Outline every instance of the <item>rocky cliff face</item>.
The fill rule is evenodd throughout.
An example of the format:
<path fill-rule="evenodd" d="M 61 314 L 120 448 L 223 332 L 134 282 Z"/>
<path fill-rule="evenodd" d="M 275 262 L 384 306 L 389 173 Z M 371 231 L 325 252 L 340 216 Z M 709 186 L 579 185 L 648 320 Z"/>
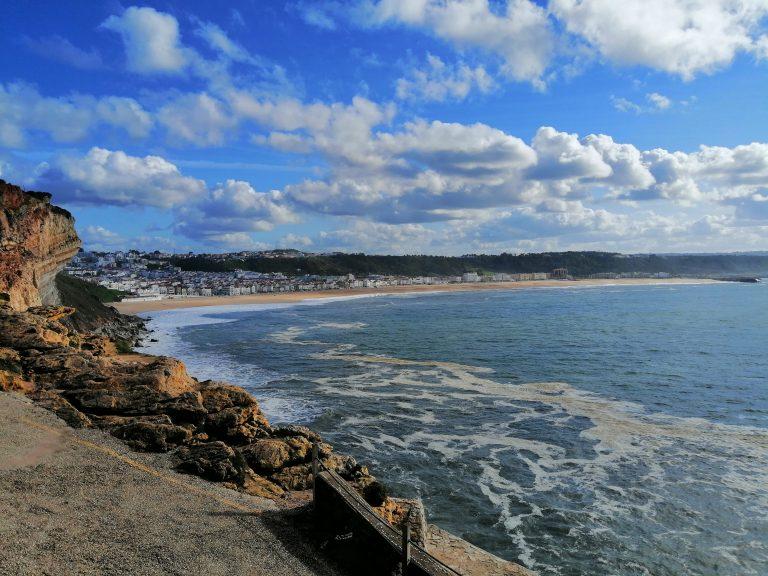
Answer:
<path fill-rule="evenodd" d="M 81 244 L 74 228 L 74 219 L 67 211 L 50 204 L 51 194 L 25 191 L 0 179 L 0 300 L 16 310 L 24 310 L 32 306 L 57 304 L 59 300 L 54 277 L 77 252 Z"/>

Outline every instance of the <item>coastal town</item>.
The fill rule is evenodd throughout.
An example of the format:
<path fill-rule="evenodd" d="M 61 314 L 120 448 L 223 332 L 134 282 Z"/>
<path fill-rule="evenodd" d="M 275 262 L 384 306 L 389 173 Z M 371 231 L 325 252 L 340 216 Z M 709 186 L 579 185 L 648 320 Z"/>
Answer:
<path fill-rule="evenodd" d="M 369 275 L 361 279 L 352 274 L 338 275 L 287 274 L 280 272 L 263 272 L 240 270 L 222 272 L 184 270 L 172 263 L 172 255 L 177 263 L 179 256 L 157 251 L 151 252 L 131 250 L 111 252 L 79 252 L 64 270 L 70 275 L 125 294 L 124 300 L 156 300 L 187 297 L 233 296 L 275 293 L 384 288 L 400 286 L 417 286 L 557 280 L 573 280 L 567 268 L 558 268 L 548 271 L 521 273 L 490 273 L 466 272 L 460 275 L 438 276 Z M 625 272 L 621 273 L 598 273 L 590 275 L 589 279 L 668 278 L 670 273 Z M 219 255 L 221 259 L 234 256 L 268 258 L 281 258 L 307 256 L 303 252 L 283 250 L 262 252 Z"/>

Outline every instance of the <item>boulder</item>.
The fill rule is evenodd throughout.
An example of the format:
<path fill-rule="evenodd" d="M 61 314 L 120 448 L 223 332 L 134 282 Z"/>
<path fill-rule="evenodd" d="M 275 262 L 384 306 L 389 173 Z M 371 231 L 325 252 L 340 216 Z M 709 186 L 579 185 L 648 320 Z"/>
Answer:
<path fill-rule="evenodd" d="M 313 484 L 313 478 L 311 464 L 301 464 L 284 468 L 269 476 L 270 480 L 276 483 L 286 490 L 306 490 L 312 488 Z"/>
<path fill-rule="evenodd" d="M 248 445 L 241 449 L 243 456 L 253 470 L 261 474 L 270 474 L 284 467 L 289 462 L 291 455 L 291 447 L 285 442 L 278 439 L 262 439 Z"/>
<path fill-rule="evenodd" d="M 41 390 L 36 392 L 31 396 L 37 404 L 51 411 L 73 428 L 88 428 L 92 427 L 92 423 L 90 419 L 66 400 L 54 392 L 49 390 Z"/>
<path fill-rule="evenodd" d="M 0 390 L 5 391 L 15 391 L 25 393 L 31 392 L 35 389 L 35 385 L 24 377 L 22 373 L 21 359 L 19 355 L 15 350 L 8 348 L 0 348 Z"/>
<path fill-rule="evenodd" d="M 160 409 L 177 423 L 190 423 L 196 425 L 201 425 L 205 421 L 206 411 L 202 403 L 202 399 L 199 392 L 185 392 L 179 396 L 166 400 Z"/>
<path fill-rule="evenodd" d="M 67 328 L 55 321 L 49 321 L 42 317 L 27 313 L 20 313 L 6 312 L 0 319 L 0 346 L 13 348 L 17 350 L 35 349 L 44 350 L 68 346 L 70 342 Z"/>
<path fill-rule="evenodd" d="M 250 394 L 240 387 L 221 382 L 211 380 L 200 383 L 200 390 L 202 397 L 204 407 L 209 412 L 218 412 L 229 408 L 258 406 L 257 402 Z"/>
<path fill-rule="evenodd" d="M 223 439 L 237 445 L 245 444 L 257 438 L 263 438 L 268 436 L 270 431 L 269 423 L 260 411 L 257 405 L 252 405 L 247 407 L 230 407 L 216 412 L 208 413 L 205 420 L 205 429 L 211 436 Z"/>
<path fill-rule="evenodd" d="M 244 479 L 242 487 L 242 491 L 248 494 L 265 498 L 274 499 L 281 497 L 285 492 L 281 487 L 265 478 L 256 474 L 252 470 L 247 470 Z"/>
<path fill-rule="evenodd" d="M 27 394 L 35 390 L 35 385 L 14 372 L 4 370 L 0 370 L 0 390 L 7 392 L 20 392 L 24 394 Z"/>
<path fill-rule="evenodd" d="M 116 427 L 111 430 L 112 435 L 123 440 L 130 446 L 138 450 L 153 452 L 166 452 L 172 448 L 188 441 L 192 435 L 191 431 L 186 428 L 172 424 L 139 421 Z"/>
<path fill-rule="evenodd" d="M 247 469 L 247 465 L 241 455 L 223 442 L 215 441 L 180 448 L 174 453 L 177 461 L 175 468 L 179 472 L 197 475 L 210 480 L 222 482 L 227 481 L 234 482 L 240 485 L 243 483 Z"/>
<path fill-rule="evenodd" d="M 11 372 L 20 375 L 22 371 L 21 359 L 19 353 L 15 350 L 11 348 L 0 348 L 0 370 Z"/>
<path fill-rule="evenodd" d="M 174 424 L 167 415 L 161 415 L 126 416 L 110 415 L 91 415 L 90 417 L 94 425 L 99 428 L 107 430 L 122 426 L 139 422 L 146 422 L 156 424 Z"/>

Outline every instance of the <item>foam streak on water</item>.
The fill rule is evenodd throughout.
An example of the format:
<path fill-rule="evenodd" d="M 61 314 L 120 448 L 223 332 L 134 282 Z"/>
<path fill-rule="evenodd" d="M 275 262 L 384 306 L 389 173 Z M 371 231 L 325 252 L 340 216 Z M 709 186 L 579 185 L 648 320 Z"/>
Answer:
<path fill-rule="evenodd" d="M 252 388 L 272 420 L 306 423 L 318 429 L 340 449 L 370 463 L 395 492 L 423 498 L 433 521 L 505 557 L 522 561 L 544 574 L 708 574 L 764 574 L 768 559 L 768 367 L 758 343 L 768 341 L 765 287 L 689 286 L 563 292 L 530 292 L 397 298 L 232 312 L 219 310 L 183 318 L 177 313 L 152 320 L 160 338 L 152 350 L 182 356 L 196 376 L 228 379 Z"/>

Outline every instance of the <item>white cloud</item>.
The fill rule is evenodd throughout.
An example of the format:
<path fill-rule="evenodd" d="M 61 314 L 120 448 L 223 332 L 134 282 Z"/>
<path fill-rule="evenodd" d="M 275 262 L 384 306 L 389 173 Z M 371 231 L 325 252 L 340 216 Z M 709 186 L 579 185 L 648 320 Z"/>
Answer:
<path fill-rule="evenodd" d="M 125 50 L 127 68 L 132 71 L 141 74 L 164 73 L 177 73 L 183 70 L 188 63 L 188 56 L 181 44 L 180 39 L 178 22 L 172 15 L 160 12 L 150 7 L 139 7 L 133 6 L 126 9 L 120 16 L 112 15 L 102 23 L 102 27 L 120 34 L 122 38 Z"/>
<path fill-rule="evenodd" d="M 628 99 L 621 97 L 613 97 L 612 95 L 611 100 L 612 104 L 615 109 L 621 112 L 632 112 L 638 114 L 642 112 L 642 107 Z"/>
<path fill-rule="evenodd" d="M 184 94 L 175 98 L 160 108 L 157 113 L 158 122 L 166 128 L 169 142 L 175 143 L 180 141 L 201 146 L 217 146 L 224 143 L 228 131 L 236 125 L 236 121 L 229 112 L 221 101 L 206 93 L 198 94 Z"/>
<path fill-rule="evenodd" d="M 88 50 L 81 49 L 73 44 L 67 39 L 57 35 L 34 39 L 27 36 L 23 37 L 23 41 L 27 48 L 38 55 L 45 58 L 64 63 L 83 70 L 96 70 L 102 68 L 103 64 L 101 57 L 98 51 L 92 48 Z"/>
<path fill-rule="evenodd" d="M 646 95 L 646 99 L 658 110 L 666 110 L 672 105 L 672 101 L 667 97 L 661 94 L 654 92 Z"/>
<path fill-rule="evenodd" d="M 41 95 L 35 87 L 25 83 L 17 82 L 4 85 L 0 83 L 0 145 L 12 148 L 23 148 L 32 134 L 45 133 L 57 142 L 78 142 L 101 126 L 115 127 L 123 130 L 133 137 L 144 137 L 151 131 L 153 124 L 151 116 L 134 99 L 111 96 L 98 98 L 91 96 L 74 94 L 69 96 L 54 98 Z"/>
<path fill-rule="evenodd" d="M 35 186 L 54 193 L 59 201 L 99 205 L 171 207 L 192 202 L 201 197 L 205 190 L 205 184 L 200 180 L 183 176 L 175 165 L 158 156 L 134 157 L 121 152 L 94 147 L 83 157 L 65 156 L 59 157 L 38 176 Z"/>
<path fill-rule="evenodd" d="M 195 32 L 199 37 L 206 41 L 210 47 L 232 61 L 239 62 L 252 62 L 253 58 L 247 50 L 241 45 L 231 39 L 220 27 L 213 23 L 209 22 L 200 22 Z"/>
<path fill-rule="evenodd" d="M 482 93 L 487 93 L 494 87 L 494 81 L 481 65 L 473 68 L 463 63 L 451 65 L 444 62 L 435 55 L 427 54 L 427 65 L 425 69 L 413 69 L 407 77 L 398 79 L 396 86 L 396 94 L 399 99 L 409 99 L 441 102 L 449 99 L 464 100 L 474 88 Z"/>
<path fill-rule="evenodd" d="M 467 212 L 525 206 L 538 210 L 557 201 L 595 203 L 657 201 L 689 206 L 710 204 L 721 207 L 768 187 L 768 145 L 758 143 L 732 148 L 704 147 L 692 153 L 658 149 L 643 151 L 630 144 L 617 142 L 607 135 L 594 134 L 583 137 L 542 126 L 530 143 L 483 124 L 467 125 L 416 120 L 394 130 L 385 128 L 385 115 L 372 103 L 344 106 L 304 105 L 296 100 L 282 103 L 260 104 L 251 110 L 251 118 L 282 129 L 259 138 L 261 144 L 299 153 L 320 152 L 329 164 L 327 177 L 285 186 L 286 200 L 294 203 L 303 210 L 331 215 L 356 217 L 389 224 L 446 221 L 478 217 Z M 551 220 L 564 226 L 577 220 L 568 211 Z M 593 222 L 605 222 L 611 213 L 597 210 L 589 214 Z M 358 105 L 375 113 L 359 115 Z M 332 128 L 338 122 L 345 130 Z"/>
<path fill-rule="evenodd" d="M 711 73 L 730 64 L 738 53 L 756 50 L 761 21 L 768 13 L 768 4 L 763 0 L 621 0 L 550 0 L 549 7 L 552 14 L 563 23 L 568 32 L 586 40 L 607 60 L 622 65 L 640 65 L 674 74 L 688 80 L 701 73 Z"/>
<path fill-rule="evenodd" d="M 336 22 L 328 10 L 328 4 L 322 4 L 311 0 L 309 1 L 300 1 L 287 5 L 287 10 L 292 11 L 296 11 L 305 22 L 310 25 L 328 31 L 332 31 L 337 29 Z M 337 5 L 335 8 L 340 9 Z"/>
<path fill-rule="evenodd" d="M 371 25 L 397 24 L 424 28 L 436 36 L 463 48 L 479 49 L 496 55 L 502 59 L 502 72 L 517 80 L 531 81 L 540 85 L 542 77 L 554 53 L 555 41 L 545 9 L 528 0 L 509 0 L 502 14 L 494 10 L 487 0 L 381 0 L 377 2 L 363 3 L 357 12 L 364 24 Z"/>
<path fill-rule="evenodd" d="M 87 250 L 109 250 L 119 248 L 123 246 L 125 242 L 125 238 L 119 234 L 100 226 L 94 225 L 90 225 L 80 231 L 80 236 L 83 240 Z"/>
<path fill-rule="evenodd" d="M 347 227 L 321 233 L 318 241 L 328 251 L 364 251 L 370 253 L 403 254 L 433 253 L 435 249 L 433 243 L 440 235 L 434 231 L 420 224 L 405 224 L 395 225 L 366 221 L 359 219 L 351 219 Z"/>
<path fill-rule="evenodd" d="M 309 247 L 313 245 L 313 240 L 305 235 L 298 235 L 290 233 L 281 238 L 278 244 L 279 246 L 287 248 L 305 248 Z"/>
<path fill-rule="evenodd" d="M 669 109 L 674 103 L 670 98 L 657 92 L 654 92 L 645 94 L 645 100 L 648 105 L 642 105 L 622 97 L 611 97 L 611 101 L 615 109 L 624 112 L 631 112 L 637 114 L 662 112 Z M 696 97 L 692 96 L 689 100 L 680 101 L 679 105 L 686 106 L 696 101 Z"/>
<path fill-rule="evenodd" d="M 489 63 L 500 59 L 500 70 L 512 79 L 531 82 L 540 89 L 553 77 L 579 74 L 588 60 L 601 60 L 623 66 L 642 66 L 676 75 L 686 80 L 725 68 L 740 54 L 753 54 L 759 59 L 768 58 L 768 36 L 764 30 L 764 20 L 768 13 L 768 4 L 763 0 L 567 0 L 550 0 L 545 3 L 526 0 L 359 0 L 350 4 L 328 0 L 322 2 L 300 3 L 298 7 L 306 22 L 331 30 L 341 18 L 363 27 L 399 25 L 424 31 L 448 42 L 459 52 L 471 49 L 491 55 Z"/>
<path fill-rule="evenodd" d="M 175 229 L 179 233 L 192 239 L 221 244 L 243 244 L 244 239 L 252 233 L 272 230 L 277 225 L 297 222 L 298 218 L 280 191 L 258 192 L 246 181 L 228 180 L 209 192 L 202 201 L 181 206 L 177 211 Z"/>

